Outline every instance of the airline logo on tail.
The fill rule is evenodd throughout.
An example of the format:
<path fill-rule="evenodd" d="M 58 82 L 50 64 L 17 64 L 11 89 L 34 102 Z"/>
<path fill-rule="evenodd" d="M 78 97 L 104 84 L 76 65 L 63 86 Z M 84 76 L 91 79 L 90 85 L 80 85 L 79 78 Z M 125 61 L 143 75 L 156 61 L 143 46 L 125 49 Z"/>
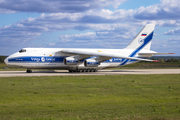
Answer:
<path fill-rule="evenodd" d="M 144 39 L 140 38 L 138 41 L 139 44 L 143 44 L 144 43 Z"/>

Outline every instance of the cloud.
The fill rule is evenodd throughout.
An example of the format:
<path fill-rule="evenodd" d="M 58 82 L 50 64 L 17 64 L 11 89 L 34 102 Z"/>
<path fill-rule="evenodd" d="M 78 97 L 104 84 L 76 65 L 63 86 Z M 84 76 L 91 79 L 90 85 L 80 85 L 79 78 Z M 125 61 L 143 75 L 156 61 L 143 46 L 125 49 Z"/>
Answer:
<path fill-rule="evenodd" d="M 3 13 L 10 14 L 11 13 L 15 13 L 17 11 L 13 11 L 8 9 L 4 9 L 0 8 L 0 14 Z"/>
<path fill-rule="evenodd" d="M 164 21 L 162 20 L 158 22 L 159 25 L 165 27 L 175 27 L 180 26 L 180 20 L 166 20 Z"/>
<path fill-rule="evenodd" d="M 0 0 L 0 13 L 2 13 L 4 9 L 5 10 L 7 10 L 3 12 L 7 13 L 7 11 L 25 12 L 31 12 L 48 13 L 60 13 L 58 12 L 68 13 L 83 12 L 92 9 L 96 9 L 111 6 L 115 8 L 116 8 L 121 4 L 127 0 L 109 0 L 111 1 L 105 0 Z"/>
<path fill-rule="evenodd" d="M 42 33 L 60 31 L 71 30 L 73 29 L 81 31 L 82 30 L 91 30 L 100 32 L 107 31 L 113 31 L 118 30 L 118 32 L 124 31 L 125 27 L 118 22 L 121 20 L 126 19 L 128 15 L 122 15 L 122 16 L 119 14 L 124 14 L 121 9 L 114 12 L 113 12 L 109 10 L 103 9 L 99 11 L 96 10 L 94 11 L 91 10 L 83 13 L 62 13 L 42 14 L 36 18 L 30 18 L 23 20 L 22 20 L 11 25 L 0 27 L 0 34 L 1 42 L 4 41 L 10 42 L 19 41 L 21 44 L 22 40 L 24 41 L 28 41 L 33 39 L 36 37 L 40 36 Z M 126 12 L 130 12 L 132 11 L 128 11 Z M 119 16 L 116 15 L 118 14 Z"/>
<path fill-rule="evenodd" d="M 165 20 L 167 21 L 159 20 L 155 20 L 157 19 L 161 19 L 155 15 L 159 14 L 159 10 L 163 9 L 166 9 L 162 7 L 170 3 L 169 8 L 167 5 L 166 10 L 167 8 L 166 12 L 169 13 L 170 9 L 176 8 L 179 2 L 175 0 L 171 2 L 168 0 L 162 0 L 161 4 L 154 5 L 146 7 L 147 8 L 141 7 L 136 10 L 125 10 L 121 9 L 119 10 L 111 11 L 107 9 L 95 10 L 89 10 L 85 12 L 77 13 L 61 13 L 43 14 L 40 16 L 36 18 L 29 18 L 13 24 L 7 27 L 1 27 L 0 30 L 0 34 L 1 36 L 5 36 L 10 38 L 14 38 L 14 35 L 22 37 L 28 35 L 33 38 L 34 36 L 38 36 L 42 33 L 47 32 L 61 31 L 74 29 L 77 30 L 89 30 L 100 31 L 104 29 L 105 30 L 110 29 L 108 30 L 113 30 L 113 26 L 114 24 L 129 23 L 129 24 L 141 26 L 146 24 L 150 22 L 153 22 L 162 26 L 178 26 L 180 25 L 180 21 L 178 20 Z M 7 1 L 1 0 L 0 5 L 3 4 L 8 4 L 6 3 L 12 4 L 13 1 Z M 103 5 L 101 6 L 106 6 L 108 2 L 104 1 L 100 0 L 102 1 L 97 1 L 98 3 L 103 1 Z M 18 0 L 17 3 L 14 3 L 14 6 L 19 3 L 20 4 L 26 3 Z M 153 20 L 144 20 L 141 18 L 146 18 L 147 16 L 152 18 L 151 19 Z M 66 5 L 66 4 L 70 4 L 69 1 L 64 3 L 65 2 L 60 0 L 59 2 L 61 2 Z M 48 1 L 44 0 L 40 0 L 39 3 L 45 3 Z M 118 1 L 116 0 L 115 0 L 110 3 L 108 3 L 112 5 Z M 171 11 L 175 14 L 179 14 L 179 12 L 175 11 Z M 52 0 L 54 4 L 59 1 L 53 0 Z M 164 16 L 164 17 L 169 19 L 168 16 Z M 142 15 L 141 17 L 137 17 L 138 15 Z M 31 3 L 36 2 L 32 0 Z M 87 4 L 91 4 L 90 3 L 86 1 Z M 152 16 L 156 16 L 158 18 L 156 18 Z M 142 13 L 146 13 L 147 14 L 142 14 Z M 73 2 L 77 2 L 79 1 L 75 1 Z M 13 33 L 11 34 L 8 33 Z"/>
<path fill-rule="evenodd" d="M 120 31 L 118 32 L 124 31 L 124 27 L 126 29 L 124 26 L 117 22 L 120 18 L 116 16 L 116 13 L 120 14 L 119 11 L 115 12 L 112 12 L 108 10 L 102 10 L 98 13 L 103 13 L 98 16 L 96 15 L 95 17 L 94 13 L 97 11 L 89 11 L 85 13 L 60 13 L 46 14 L 48 15 L 43 14 L 36 18 L 29 18 L 13 24 L 8 26 L 1 27 L 0 30 L 0 37 L 3 39 L 9 39 L 7 40 L 12 41 L 16 40 L 14 38 L 19 36 L 19 39 L 24 39 L 24 40 L 36 37 L 40 35 L 42 34 L 40 33 L 48 32 L 61 31 L 74 29 L 77 30 L 85 30 L 104 31 L 113 31 L 115 27 L 117 28 L 115 29 Z M 101 15 L 106 13 L 110 13 L 103 17 L 103 15 Z M 121 15 L 121 19 L 123 19 L 122 17 Z M 97 20 L 101 19 L 101 21 Z M 114 14 L 115 16 L 113 19 Z"/>
<path fill-rule="evenodd" d="M 139 8 L 134 16 L 134 18 L 138 19 L 147 20 L 168 20 L 179 19 L 180 17 L 180 13 L 179 15 L 180 9 L 180 4 L 179 0 L 161 0 L 161 4 L 157 4 L 146 7 L 143 7 L 143 6 Z"/>
<path fill-rule="evenodd" d="M 173 30 L 169 30 L 169 31 L 164 33 L 164 35 L 176 35 L 180 36 L 180 28 L 177 28 Z"/>
<path fill-rule="evenodd" d="M 176 41 L 177 43 L 177 40 L 180 44 L 180 38 L 178 37 L 174 37 L 167 39 L 170 41 Z M 178 43 L 178 45 L 179 45 L 179 44 Z"/>
<path fill-rule="evenodd" d="M 69 35 L 60 35 L 59 38 L 60 42 L 59 40 L 54 46 L 55 47 L 59 46 L 60 47 L 70 47 L 74 46 L 80 48 L 117 48 L 123 48 L 127 46 L 127 42 L 128 44 L 133 38 L 136 34 L 136 29 L 135 27 L 131 27 L 130 31 L 129 28 L 130 26 L 127 24 L 124 25 L 120 24 L 114 24 L 110 26 L 104 24 L 104 25 L 101 30 L 101 28 L 97 29 L 95 28 L 98 31 L 94 32 L 90 32 L 77 34 Z M 88 27 L 92 27 L 94 26 L 90 26 Z M 96 27 L 98 28 L 98 26 Z"/>

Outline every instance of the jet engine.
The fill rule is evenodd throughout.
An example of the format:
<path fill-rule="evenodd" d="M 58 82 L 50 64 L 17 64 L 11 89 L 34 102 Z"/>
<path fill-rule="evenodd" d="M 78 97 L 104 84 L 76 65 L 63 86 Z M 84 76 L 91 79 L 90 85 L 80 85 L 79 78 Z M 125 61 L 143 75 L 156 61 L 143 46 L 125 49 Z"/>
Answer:
<path fill-rule="evenodd" d="M 84 66 L 87 67 L 96 67 L 101 64 L 96 60 L 90 59 L 88 59 L 84 61 Z"/>
<path fill-rule="evenodd" d="M 79 61 L 77 58 L 71 57 L 66 57 L 65 59 L 64 57 L 63 63 L 66 65 L 76 65 L 80 62 Z"/>

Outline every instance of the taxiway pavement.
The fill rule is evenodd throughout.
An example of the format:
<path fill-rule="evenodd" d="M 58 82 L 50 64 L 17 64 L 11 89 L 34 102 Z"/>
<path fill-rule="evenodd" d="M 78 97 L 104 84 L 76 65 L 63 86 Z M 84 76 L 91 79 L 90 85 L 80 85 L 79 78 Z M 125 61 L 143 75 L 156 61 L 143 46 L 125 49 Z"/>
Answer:
<path fill-rule="evenodd" d="M 180 69 L 120 69 L 116 70 L 100 70 L 97 72 L 90 72 L 86 73 L 88 72 L 80 73 L 70 73 L 66 70 L 60 70 L 50 71 L 52 70 L 48 71 L 41 71 L 35 70 L 31 73 L 26 73 L 26 71 L 0 71 L 0 77 L 7 77 L 24 76 L 70 76 L 87 75 L 117 75 L 134 74 L 180 74 Z"/>

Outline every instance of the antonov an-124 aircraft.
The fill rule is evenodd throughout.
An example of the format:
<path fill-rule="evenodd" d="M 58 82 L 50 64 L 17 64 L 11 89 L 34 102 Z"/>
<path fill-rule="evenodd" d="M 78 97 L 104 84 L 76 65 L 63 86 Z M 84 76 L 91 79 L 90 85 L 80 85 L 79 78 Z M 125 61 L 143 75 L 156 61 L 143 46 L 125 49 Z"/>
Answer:
<path fill-rule="evenodd" d="M 25 68 L 27 68 L 27 73 L 31 73 L 33 71 L 30 69 L 65 69 L 70 71 L 68 72 L 95 72 L 98 70 L 106 68 L 118 67 L 121 66 L 134 63 L 140 61 L 145 61 L 158 62 L 154 60 L 146 59 L 154 55 L 165 54 L 171 54 L 169 53 L 159 53 L 150 50 L 152 40 L 155 26 L 154 24 L 147 24 L 139 33 L 130 43 L 125 49 L 85 49 L 63 48 L 24 48 L 6 58 L 4 61 L 7 65 L 20 67 Z"/>

